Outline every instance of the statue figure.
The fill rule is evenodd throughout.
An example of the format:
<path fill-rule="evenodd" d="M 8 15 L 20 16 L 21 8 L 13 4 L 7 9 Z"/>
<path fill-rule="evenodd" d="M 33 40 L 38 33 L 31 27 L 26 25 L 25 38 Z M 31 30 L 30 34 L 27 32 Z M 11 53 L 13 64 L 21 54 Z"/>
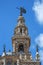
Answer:
<path fill-rule="evenodd" d="M 27 12 L 26 11 L 23 7 L 18 8 L 18 7 L 16 8 L 20 10 L 20 16 L 24 15 L 22 14 Z"/>

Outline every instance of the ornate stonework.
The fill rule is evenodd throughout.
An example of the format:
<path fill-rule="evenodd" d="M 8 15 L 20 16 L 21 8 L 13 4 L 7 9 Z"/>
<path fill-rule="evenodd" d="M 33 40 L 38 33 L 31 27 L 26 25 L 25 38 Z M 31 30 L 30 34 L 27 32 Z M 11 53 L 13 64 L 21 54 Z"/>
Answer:
<path fill-rule="evenodd" d="M 25 24 L 25 20 L 23 16 L 20 15 L 17 21 L 18 23 L 16 27 L 15 26 L 14 35 L 12 38 L 12 45 L 13 51 L 11 53 L 10 51 L 7 53 L 4 51 L 2 55 L 1 57 L 0 55 L 0 65 L 40 65 L 40 58 L 38 53 L 37 55 L 38 51 L 37 51 L 36 55 L 36 59 L 34 61 L 31 54 L 29 51 L 30 43 L 30 38 L 28 34 L 28 29 Z M 5 51 L 5 48 L 4 49 Z"/>

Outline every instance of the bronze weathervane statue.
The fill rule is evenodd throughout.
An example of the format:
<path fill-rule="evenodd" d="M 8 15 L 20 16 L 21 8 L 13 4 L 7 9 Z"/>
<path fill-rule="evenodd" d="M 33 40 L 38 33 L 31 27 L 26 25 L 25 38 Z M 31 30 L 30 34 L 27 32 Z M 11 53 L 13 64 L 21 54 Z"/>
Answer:
<path fill-rule="evenodd" d="M 18 7 L 16 8 L 20 10 L 20 16 L 24 15 L 22 14 L 27 12 L 26 11 L 23 7 L 18 8 Z"/>

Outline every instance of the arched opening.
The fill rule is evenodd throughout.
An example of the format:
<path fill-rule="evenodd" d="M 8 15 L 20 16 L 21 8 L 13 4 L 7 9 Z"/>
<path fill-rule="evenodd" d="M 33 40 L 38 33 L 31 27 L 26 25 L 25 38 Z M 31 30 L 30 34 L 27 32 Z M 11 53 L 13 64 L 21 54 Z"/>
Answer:
<path fill-rule="evenodd" d="M 20 28 L 20 32 L 22 35 L 22 28 Z"/>
<path fill-rule="evenodd" d="M 19 44 L 18 51 L 19 52 L 24 52 L 24 45 L 23 44 Z"/>

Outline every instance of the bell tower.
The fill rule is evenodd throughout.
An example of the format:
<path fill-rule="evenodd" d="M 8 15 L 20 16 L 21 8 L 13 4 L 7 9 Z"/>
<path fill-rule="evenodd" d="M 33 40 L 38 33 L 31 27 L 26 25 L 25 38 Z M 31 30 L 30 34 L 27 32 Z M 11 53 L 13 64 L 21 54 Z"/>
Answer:
<path fill-rule="evenodd" d="M 25 20 L 23 16 L 22 15 L 22 14 L 27 12 L 26 11 L 24 8 L 20 7 L 20 16 L 18 18 L 17 22 L 17 26 L 15 28 L 14 33 L 14 37 L 13 35 L 12 40 L 13 52 L 18 53 L 28 53 L 28 49 L 30 46 L 30 37 L 28 35 L 28 29 L 25 24 Z"/>

